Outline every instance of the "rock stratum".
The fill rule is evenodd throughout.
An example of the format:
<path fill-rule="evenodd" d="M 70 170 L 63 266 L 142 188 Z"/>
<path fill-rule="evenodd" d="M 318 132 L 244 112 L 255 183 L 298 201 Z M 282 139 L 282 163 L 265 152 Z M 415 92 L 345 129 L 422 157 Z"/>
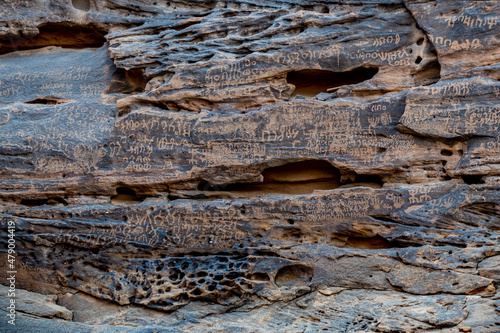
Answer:
<path fill-rule="evenodd" d="M 0 3 L 0 219 L 2 231 L 1 313 L 6 322 L 9 314 L 8 241 L 15 238 L 16 325 L 1 324 L 9 332 L 487 332 L 500 332 L 500 1 L 431 0 L 220 0 L 11 0 Z"/>

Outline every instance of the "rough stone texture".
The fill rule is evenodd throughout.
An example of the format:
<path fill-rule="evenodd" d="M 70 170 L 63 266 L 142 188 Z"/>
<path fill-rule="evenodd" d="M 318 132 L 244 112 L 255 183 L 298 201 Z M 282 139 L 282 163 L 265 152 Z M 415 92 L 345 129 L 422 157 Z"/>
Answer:
<path fill-rule="evenodd" d="M 31 332 L 393 332 L 498 332 L 500 328 L 500 71 L 500 3 L 496 1 L 435 0 L 274 0 L 270 1 L 58 0 L 35 1 L 13 0 L 0 4 L 0 219 L 2 231 L 0 261 L 7 263 L 8 223 L 15 223 L 17 324 L 8 331 Z M 1 287 L 2 320 L 7 319 L 8 287 Z M 7 270 L 1 270 L 0 279 L 6 285 Z"/>

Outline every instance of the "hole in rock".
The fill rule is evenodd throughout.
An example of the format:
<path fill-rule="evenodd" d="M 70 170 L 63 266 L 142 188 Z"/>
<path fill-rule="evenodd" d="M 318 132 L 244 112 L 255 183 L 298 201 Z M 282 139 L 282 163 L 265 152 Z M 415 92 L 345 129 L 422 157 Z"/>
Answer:
<path fill-rule="evenodd" d="M 135 204 L 139 203 L 143 201 L 143 199 L 139 197 L 133 189 L 125 187 L 119 187 L 116 189 L 117 195 L 111 197 L 111 203 L 115 205 L 119 205 L 119 206 Z"/>
<path fill-rule="evenodd" d="M 25 102 L 27 104 L 35 104 L 54 105 L 67 103 L 73 100 L 67 99 L 50 96 L 46 96 L 48 97 L 41 97 Z"/>
<path fill-rule="evenodd" d="M 399 222 L 387 216 L 379 215 L 370 215 L 370 217 L 374 218 L 381 221 L 389 222 L 393 223 L 397 223 Z"/>
<path fill-rule="evenodd" d="M 379 175 L 366 175 L 362 174 L 360 175 L 356 175 L 354 182 L 356 185 L 360 186 L 362 185 L 376 188 L 380 188 L 382 187 L 384 183 Z"/>
<path fill-rule="evenodd" d="M 120 93 L 130 94 L 138 92 L 144 92 L 146 85 L 149 80 L 143 75 L 143 70 L 139 69 L 133 69 L 127 70 L 121 69 L 117 69 L 113 74 L 111 80 L 110 85 L 105 94 Z"/>
<path fill-rule="evenodd" d="M 284 183 L 287 182 L 297 182 L 310 181 L 320 179 L 338 179 L 341 173 L 328 162 L 320 160 L 308 160 L 306 161 L 296 162 L 290 163 L 275 167 L 269 168 L 263 171 L 264 181 L 271 181 Z"/>
<path fill-rule="evenodd" d="M 243 183 L 212 185 L 206 181 L 201 181 L 198 186 L 198 191 L 225 191 L 238 192 L 237 194 L 244 197 L 265 195 L 270 193 L 295 195 L 312 193 L 315 190 L 325 190 L 338 188 L 340 185 L 340 171 L 326 161 L 316 160 L 309 160 L 307 161 L 289 163 L 281 166 L 269 168 L 262 172 L 263 182 Z"/>
<path fill-rule="evenodd" d="M 253 273 L 250 277 L 251 280 L 260 281 L 269 281 L 270 279 L 267 273 L 256 272 L 258 273 Z"/>
<path fill-rule="evenodd" d="M 417 45 L 420 46 L 423 44 L 424 40 L 424 38 L 420 38 L 417 42 Z"/>
<path fill-rule="evenodd" d="M 276 285 L 280 286 L 297 285 L 301 285 L 308 284 L 312 279 L 314 275 L 314 270 L 307 266 L 299 264 L 293 264 L 295 265 L 290 265 L 280 268 L 276 274 L 275 279 Z"/>
<path fill-rule="evenodd" d="M 478 184 L 484 184 L 483 177 L 483 175 L 463 175 L 461 177 L 464 182 L 469 185 Z"/>
<path fill-rule="evenodd" d="M 202 294 L 201 290 L 197 287 L 197 289 L 196 287 L 192 293 L 193 296 L 198 296 L 202 295 Z"/>
<path fill-rule="evenodd" d="M 199 112 L 205 109 L 213 109 L 217 104 L 209 100 L 201 98 L 182 98 L 175 101 L 156 101 L 144 99 L 136 102 L 136 106 L 153 107 L 165 110 L 172 111 L 188 111 Z M 130 112 L 130 105 L 125 105 L 120 107 L 122 110 L 123 115 L 124 115 Z M 139 87 L 136 91 L 140 91 Z"/>
<path fill-rule="evenodd" d="M 295 89 L 291 96 L 293 97 L 300 95 L 306 97 L 313 97 L 322 92 L 326 92 L 330 89 L 345 85 L 357 84 L 370 79 L 378 72 L 378 68 L 366 68 L 362 67 L 346 72 L 336 72 L 325 70 L 305 70 L 289 72 L 287 76 L 287 83 L 295 85 Z"/>
<path fill-rule="evenodd" d="M 377 235 L 377 236 L 367 238 L 359 237 L 349 237 L 344 246 L 349 248 L 366 249 L 388 249 L 393 247 L 388 241 L 381 237 Z"/>
<path fill-rule="evenodd" d="M 72 0 L 72 4 L 74 8 L 84 11 L 89 11 L 90 9 L 90 0 Z"/>
<path fill-rule="evenodd" d="M 440 71 L 441 73 L 441 66 L 438 60 L 436 54 L 435 56 L 436 58 L 432 61 L 429 62 L 424 65 L 420 66 L 414 76 L 419 85 L 429 85 L 438 82 L 441 78 Z M 419 55 L 414 63 L 420 64 L 423 60 Z"/>
<path fill-rule="evenodd" d="M 25 206 L 32 207 L 48 205 L 54 206 L 60 204 L 66 205 L 68 204 L 64 199 L 60 198 L 52 198 L 50 199 L 24 199 L 20 201 L 20 204 Z"/>
<path fill-rule="evenodd" d="M 48 23 L 38 27 L 39 34 L 31 38 L 24 38 L 12 39 L 5 43 L 0 43 L 0 54 L 21 50 L 26 50 L 51 46 L 59 46 L 65 48 L 97 48 L 103 46 L 106 41 L 104 37 L 105 33 L 92 27 L 84 26 L 71 23 Z"/>
<path fill-rule="evenodd" d="M 442 156 L 452 156 L 453 154 L 453 152 L 449 150 L 443 149 L 444 150 L 440 150 L 442 151 L 440 152 Z"/>

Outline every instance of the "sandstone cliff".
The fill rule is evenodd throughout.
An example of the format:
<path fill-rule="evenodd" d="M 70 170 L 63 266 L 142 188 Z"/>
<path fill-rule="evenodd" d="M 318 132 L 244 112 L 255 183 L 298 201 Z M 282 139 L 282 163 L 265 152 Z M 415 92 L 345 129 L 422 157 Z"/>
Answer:
<path fill-rule="evenodd" d="M 10 332 L 417 332 L 500 332 L 500 295 L 500 5 L 499 1 L 439 0 L 225 0 L 11 0 L 0 3 L 0 219 L 2 231 L 0 297 L 2 320 L 9 320 L 9 271 L 15 271 L 16 326 L 1 324 Z M 14 269 L 9 269 L 8 239 L 15 239 Z"/>

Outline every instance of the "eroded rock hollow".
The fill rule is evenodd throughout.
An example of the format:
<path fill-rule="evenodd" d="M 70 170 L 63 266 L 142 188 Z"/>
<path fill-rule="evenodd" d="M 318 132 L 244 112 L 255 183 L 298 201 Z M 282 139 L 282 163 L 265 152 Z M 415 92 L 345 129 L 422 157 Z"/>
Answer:
<path fill-rule="evenodd" d="M 225 0 L 11 0 L 0 3 L 0 167 L 1 279 L 2 328 L 18 332 L 500 332 L 500 1 L 439 0 Z M 15 326 L 8 305 L 15 299 Z M 10 292 L 14 275 L 15 297 Z"/>

